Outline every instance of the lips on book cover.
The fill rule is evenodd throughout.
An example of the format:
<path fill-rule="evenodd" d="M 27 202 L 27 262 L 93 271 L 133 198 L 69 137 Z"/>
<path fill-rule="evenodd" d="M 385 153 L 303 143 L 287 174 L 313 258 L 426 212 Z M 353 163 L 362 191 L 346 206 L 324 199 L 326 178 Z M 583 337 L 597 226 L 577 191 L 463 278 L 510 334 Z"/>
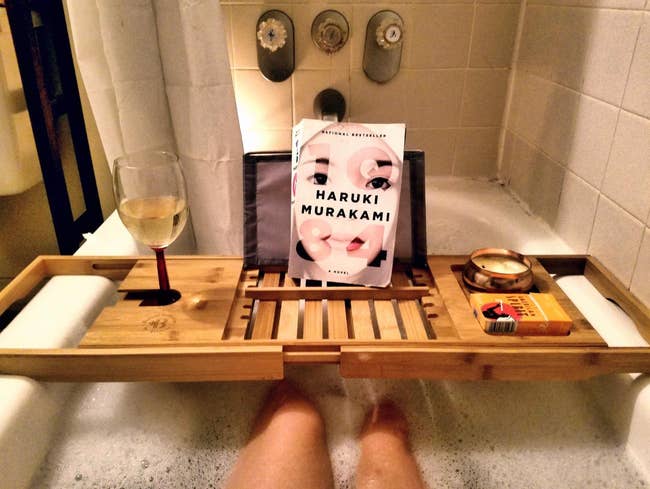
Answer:
<path fill-rule="evenodd" d="M 369 286 L 387 286 L 390 282 L 392 269 L 403 165 L 405 124 L 332 123 L 327 121 L 304 119 L 293 128 L 292 143 L 291 236 L 288 273 L 290 277 Z"/>

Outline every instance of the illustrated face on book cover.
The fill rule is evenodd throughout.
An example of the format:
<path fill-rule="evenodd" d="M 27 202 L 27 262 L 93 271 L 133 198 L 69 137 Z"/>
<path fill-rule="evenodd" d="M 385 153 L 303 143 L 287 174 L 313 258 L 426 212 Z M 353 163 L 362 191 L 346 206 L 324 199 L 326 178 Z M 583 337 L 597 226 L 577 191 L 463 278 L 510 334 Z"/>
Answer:
<path fill-rule="evenodd" d="M 393 208 L 398 205 L 401 161 L 381 138 L 372 137 L 372 132 L 364 126 L 347 124 L 344 131 L 360 134 L 361 145 L 333 144 L 326 134 L 319 132 L 303 145 L 293 187 L 297 201 L 307 201 L 315 195 L 323 204 L 321 215 L 305 214 L 295 209 L 295 223 L 298 234 L 297 253 L 304 259 L 313 262 L 330 274 L 345 269 L 346 274 L 353 275 L 368 267 L 379 266 L 381 261 L 386 259 L 385 242 L 388 232 L 384 223 L 376 219 L 358 219 L 359 215 L 376 205 L 380 197 L 383 204 Z M 344 207 L 347 214 L 343 218 L 336 210 L 329 215 L 326 206 Z M 325 128 L 330 131 L 336 131 L 337 124 Z"/>

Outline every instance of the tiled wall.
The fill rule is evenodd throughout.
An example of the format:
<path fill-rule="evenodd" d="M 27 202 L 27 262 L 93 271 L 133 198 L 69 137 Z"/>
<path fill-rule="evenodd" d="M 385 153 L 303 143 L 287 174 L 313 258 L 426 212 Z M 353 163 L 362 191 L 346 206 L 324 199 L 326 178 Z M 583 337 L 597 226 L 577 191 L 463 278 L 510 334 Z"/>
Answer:
<path fill-rule="evenodd" d="M 533 212 L 544 219 L 578 252 L 587 252 L 596 256 L 643 301 L 650 306 L 650 0 L 528 0 L 525 7 L 523 26 L 514 63 L 515 73 L 508 113 L 500 172 L 515 193 L 527 202 Z"/>
<path fill-rule="evenodd" d="M 428 174 L 496 177 L 497 150 L 519 11 L 519 0 L 490 1 L 458 0 L 415 0 L 380 4 L 373 1 L 327 2 L 226 1 L 222 0 L 224 10 L 230 21 L 228 40 L 239 113 L 246 151 L 290 148 L 290 127 L 304 117 L 313 117 L 313 99 L 322 90 L 331 86 L 340 91 L 347 100 L 349 120 L 368 122 L 407 122 L 407 148 L 426 150 Z M 381 85 L 369 80 L 362 71 L 363 48 L 367 23 L 373 14 L 383 9 L 393 9 L 401 15 L 405 23 L 405 38 L 400 72 L 392 81 Z M 257 68 L 255 37 L 257 20 L 262 13 L 272 8 L 281 9 L 293 19 L 295 31 L 296 69 L 291 78 L 281 83 L 273 83 L 264 79 Z M 330 8 L 344 13 L 350 25 L 350 38 L 342 50 L 330 56 L 318 51 L 310 37 L 311 24 L 317 13 Z"/>

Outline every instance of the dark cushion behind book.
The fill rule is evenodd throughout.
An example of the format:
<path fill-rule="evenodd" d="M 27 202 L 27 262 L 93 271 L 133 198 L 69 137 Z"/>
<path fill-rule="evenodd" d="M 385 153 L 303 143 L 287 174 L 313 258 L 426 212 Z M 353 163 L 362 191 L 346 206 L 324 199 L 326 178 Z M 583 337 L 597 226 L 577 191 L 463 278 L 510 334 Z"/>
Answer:
<path fill-rule="evenodd" d="M 251 267 L 265 265 L 287 265 L 290 242 L 291 216 L 290 190 L 291 180 L 291 152 L 267 152 L 247 153 L 244 157 L 244 247 L 245 267 Z M 426 237 L 424 151 L 404 151 L 404 174 L 402 184 L 395 250 L 395 255 L 398 260 L 415 265 L 424 265 L 426 258 Z"/>

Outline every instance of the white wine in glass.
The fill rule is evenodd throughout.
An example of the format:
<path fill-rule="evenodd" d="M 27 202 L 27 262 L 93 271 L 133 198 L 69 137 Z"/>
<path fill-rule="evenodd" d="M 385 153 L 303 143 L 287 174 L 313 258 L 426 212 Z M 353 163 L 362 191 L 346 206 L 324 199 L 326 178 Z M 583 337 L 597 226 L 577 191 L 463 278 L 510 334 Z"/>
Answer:
<path fill-rule="evenodd" d="M 170 288 L 164 253 L 165 248 L 175 240 L 185 226 L 188 214 L 186 186 L 181 167 L 177 156 L 169 152 L 157 151 L 145 151 L 120 157 L 115 160 L 113 179 L 113 185 L 118 212 L 123 223 L 135 239 L 150 247 L 156 253 L 159 284 L 159 292 L 157 302 L 162 305 L 174 302 L 180 298 L 180 294 Z"/>

